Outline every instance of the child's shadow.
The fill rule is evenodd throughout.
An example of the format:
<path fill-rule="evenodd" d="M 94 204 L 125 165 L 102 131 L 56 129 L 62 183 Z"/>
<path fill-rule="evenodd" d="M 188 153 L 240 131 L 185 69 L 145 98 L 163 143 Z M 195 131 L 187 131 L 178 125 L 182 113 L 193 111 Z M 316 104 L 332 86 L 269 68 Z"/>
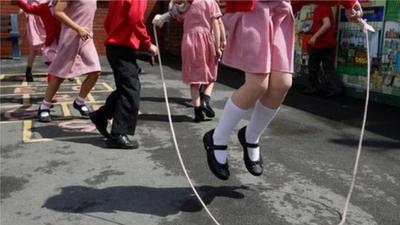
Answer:
<path fill-rule="evenodd" d="M 122 211 L 131 212 L 154 215 L 163 217 L 177 214 L 182 211 L 189 212 L 196 212 L 202 210 L 202 206 L 193 194 L 191 188 L 185 187 L 171 187 L 165 188 L 138 186 L 117 186 L 100 189 L 82 186 L 69 186 L 62 188 L 60 194 L 48 198 L 42 207 L 61 212 L 76 213 L 89 213 L 94 212 L 113 213 L 117 211 Z M 248 188 L 244 186 L 223 186 L 219 187 L 205 186 L 196 187 L 205 204 L 208 205 L 217 197 L 224 197 L 238 199 L 243 199 L 244 195 L 237 190 L 247 190 Z"/>

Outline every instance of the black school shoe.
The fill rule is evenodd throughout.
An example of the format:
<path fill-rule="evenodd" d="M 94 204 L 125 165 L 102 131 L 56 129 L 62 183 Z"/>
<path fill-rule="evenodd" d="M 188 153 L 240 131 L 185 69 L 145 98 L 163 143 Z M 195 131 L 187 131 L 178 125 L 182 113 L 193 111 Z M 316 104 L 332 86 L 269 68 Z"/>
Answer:
<path fill-rule="evenodd" d="M 26 78 L 26 81 L 29 82 L 33 82 L 34 81 L 33 76 L 33 74 L 32 73 L 27 71 L 25 74 Z"/>
<path fill-rule="evenodd" d="M 257 161 L 252 161 L 249 157 L 247 148 L 255 148 L 259 147 L 259 144 L 251 144 L 246 142 L 245 134 L 246 130 L 246 127 L 244 127 L 240 129 L 238 133 L 238 137 L 239 141 L 243 148 L 244 159 L 245 165 L 247 169 L 252 175 L 256 176 L 260 176 L 263 172 L 263 161 L 260 152 L 259 160 Z"/>
<path fill-rule="evenodd" d="M 86 104 L 80 105 L 77 104 L 75 100 L 73 103 L 73 107 L 77 110 L 79 111 L 80 115 L 85 117 L 89 117 L 90 111 L 88 107 L 87 108 Z"/>
<path fill-rule="evenodd" d="M 134 140 L 133 141 L 129 139 L 127 135 L 123 134 L 120 134 L 116 135 L 110 134 L 106 141 L 106 144 L 108 148 L 125 149 L 137 149 L 139 146 L 138 142 Z"/>
<path fill-rule="evenodd" d="M 209 101 L 210 103 L 210 96 L 205 95 L 205 94 L 200 92 L 200 107 L 205 114 L 208 118 L 213 118 L 215 117 L 215 113 L 213 109 L 211 107 Z"/>
<path fill-rule="evenodd" d="M 214 145 L 213 140 L 213 136 L 214 130 L 215 129 L 211 130 L 206 133 L 205 134 L 203 138 L 203 142 L 205 149 L 207 153 L 207 159 L 208 165 L 213 174 L 218 178 L 222 180 L 226 180 L 228 179 L 230 175 L 228 163 L 222 164 L 219 163 L 215 157 L 214 152 L 214 150 L 227 150 L 227 146 L 225 145 Z"/>
<path fill-rule="evenodd" d="M 98 114 L 96 111 L 94 112 L 89 113 L 89 117 L 92 122 L 96 127 L 96 128 L 100 133 L 102 135 L 106 138 L 108 138 L 110 134 L 108 133 L 107 129 L 108 123 L 108 119 L 106 118 L 104 118 L 98 115 Z"/>
<path fill-rule="evenodd" d="M 50 111 L 49 109 L 40 109 L 40 105 L 38 111 L 38 121 L 44 123 L 46 123 L 51 122 L 51 118 Z"/>
<path fill-rule="evenodd" d="M 197 123 L 199 123 L 203 121 L 205 121 L 204 115 L 202 111 L 201 107 L 194 107 L 194 117 L 193 121 Z"/>

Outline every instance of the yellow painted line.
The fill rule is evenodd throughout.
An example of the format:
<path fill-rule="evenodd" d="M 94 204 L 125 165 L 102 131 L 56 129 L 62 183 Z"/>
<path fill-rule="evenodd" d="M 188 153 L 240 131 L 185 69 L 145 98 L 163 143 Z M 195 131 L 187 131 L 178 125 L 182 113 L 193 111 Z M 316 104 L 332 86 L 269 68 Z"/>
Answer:
<path fill-rule="evenodd" d="M 76 139 L 81 139 L 94 138 L 101 137 L 101 135 L 99 134 L 97 135 L 93 135 L 75 136 L 64 137 L 48 138 L 40 138 L 30 139 L 26 141 L 23 142 L 27 143 L 32 143 L 45 142 L 56 141 L 60 141 Z"/>
<path fill-rule="evenodd" d="M 30 104 L 26 105 L 22 104 L 4 105 L 1 105 L 0 103 L 0 109 L 18 108 L 23 107 L 27 107 L 37 105 L 37 106 L 40 104 Z M 101 100 L 103 101 L 88 101 L 85 103 L 94 104 L 101 104 L 105 102 L 105 100 Z M 53 103 L 53 105 L 70 104 L 74 103 L 71 101 L 69 102 L 61 102 Z"/>
<path fill-rule="evenodd" d="M 90 102 L 95 102 L 96 101 L 92 94 L 89 93 L 87 97 Z"/>
<path fill-rule="evenodd" d="M 110 85 L 105 82 L 102 83 L 105 88 L 109 91 L 113 91 L 114 90 Z"/>
<path fill-rule="evenodd" d="M 0 105 L 0 109 L 17 108 L 22 107 L 27 107 L 25 105 L 21 104 L 14 104 L 12 105 Z"/>
<path fill-rule="evenodd" d="M 30 103 L 30 95 L 28 94 L 23 94 L 22 99 L 22 104 L 25 105 L 29 105 Z"/>
<path fill-rule="evenodd" d="M 57 94 L 76 94 L 76 91 L 66 91 L 64 92 L 57 92 Z M 15 93 L 11 94 L 3 94 L 0 96 L 15 96 L 24 95 L 21 93 Z M 91 93 L 108 93 L 108 90 L 93 90 L 95 91 L 91 91 Z M 29 95 L 43 95 L 46 93 L 42 92 L 37 92 L 39 93 L 32 93 Z"/>
<path fill-rule="evenodd" d="M 32 133 L 31 128 L 32 130 L 32 120 L 24 120 L 23 123 L 23 142 L 26 143 L 30 141 L 28 140 L 31 140 Z"/>
<path fill-rule="evenodd" d="M 82 83 L 81 79 L 77 77 L 76 76 L 75 80 L 78 85 L 81 85 Z"/>
<path fill-rule="evenodd" d="M 62 103 L 61 105 L 64 117 L 65 116 L 66 117 L 71 116 L 71 112 L 70 111 L 67 104 L 66 103 Z"/>
<path fill-rule="evenodd" d="M 13 120 L 9 121 L 0 121 L 0 126 L 2 124 L 6 124 L 19 123 L 23 122 L 23 120 Z"/>

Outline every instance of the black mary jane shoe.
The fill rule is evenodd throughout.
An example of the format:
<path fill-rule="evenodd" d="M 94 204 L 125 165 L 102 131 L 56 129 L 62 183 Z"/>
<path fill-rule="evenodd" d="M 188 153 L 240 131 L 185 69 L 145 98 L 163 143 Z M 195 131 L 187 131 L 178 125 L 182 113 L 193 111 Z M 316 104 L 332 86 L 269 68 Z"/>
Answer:
<path fill-rule="evenodd" d="M 89 117 L 90 111 L 86 104 L 80 105 L 77 104 L 75 100 L 73 103 L 73 107 L 77 110 L 79 111 L 80 115 L 85 117 Z"/>
<path fill-rule="evenodd" d="M 246 130 L 246 127 L 244 127 L 240 129 L 238 133 L 238 137 L 239 141 L 243 148 L 244 159 L 245 165 L 247 169 L 252 175 L 256 176 L 260 176 L 263 172 L 263 162 L 262 157 L 260 152 L 259 160 L 255 161 L 252 161 L 249 157 L 247 148 L 258 148 L 260 144 L 251 144 L 246 142 L 245 134 Z"/>
<path fill-rule="evenodd" d="M 108 148 L 123 149 L 137 149 L 139 146 L 138 142 L 134 140 L 130 140 L 127 135 L 123 134 L 113 135 L 109 135 L 106 141 L 106 145 Z"/>
<path fill-rule="evenodd" d="M 204 146 L 207 153 L 207 159 L 208 165 L 213 174 L 218 178 L 222 180 L 226 180 L 228 179 L 230 175 L 228 163 L 222 164 L 219 163 L 215 157 L 214 151 L 217 150 L 227 150 L 227 146 L 225 145 L 214 145 L 213 140 L 213 136 L 214 130 L 210 130 L 204 135 L 203 140 Z"/>
<path fill-rule="evenodd" d="M 40 109 L 40 108 L 39 106 L 38 113 L 38 121 L 44 123 L 46 123 L 51 122 L 51 118 L 50 111 L 49 109 Z"/>
<path fill-rule="evenodd" d="M 205 114 L 208 118 L 213 118 L 215 117 L 215 113 L 214 111 L 211 107 L 209 101 L 210 103 L 210 96 L 205 95 L 204 93 L 200 93 L 200 107 Z"/>
<path fill-rule="evenodd" d="M 102 135 L 106 138 L 108 138 L 110 134 L 108 133 L 107 129 L 108 123 L 108 119 L 103 117 L 99 116 L 97 112 L 96 111 L 94 112 L 89 113 L 89 117 L 92 122 L 96 127 L 96 128 L 100 133 Z"/>
<path fill-rule="evenodd" d="M 199 123 L 206 120 L 205 119 L 205 118 L 203 113 L 201 107 L 194 107 L 194 117 L 193 121 L 197 123 Z"/>

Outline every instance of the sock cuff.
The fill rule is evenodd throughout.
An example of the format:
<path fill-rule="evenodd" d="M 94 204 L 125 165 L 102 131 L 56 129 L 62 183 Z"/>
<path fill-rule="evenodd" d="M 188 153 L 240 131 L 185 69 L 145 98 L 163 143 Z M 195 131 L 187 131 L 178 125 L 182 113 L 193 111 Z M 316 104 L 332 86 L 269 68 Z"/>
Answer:
<path fill-rule="evenodd" d="M 46 106 L 51 106 L 51 102 L 46 102 L 48 101 L 44 100 L 43 99 L 42 104 Z"/>
<path fill-rule="evenodd" d="M 275 113 L 279 111 L 280 107 L 276 108 L 277 109 L 272 109 L 264 105 L 258 100 L 257 99 L 255 106 L 255 108 L 260 109 L 267 112 L 271 113 Z"/>
<path fill-rule="evenodd" d="M 233 110 L 237 111 L 241 113 L 244 113 L 248 110 L 242 109 L 238 106 L 232 101 L 232 97 L 230 97 L 227 102 L 227 106 L 228 106 Z"/>
<path fill-rule="evenodd" d="M 84 104 L 85 102 L 85 98 L 81 97 L 82 96 L 77 96 L 75 100 L 78 104 Z"/>

